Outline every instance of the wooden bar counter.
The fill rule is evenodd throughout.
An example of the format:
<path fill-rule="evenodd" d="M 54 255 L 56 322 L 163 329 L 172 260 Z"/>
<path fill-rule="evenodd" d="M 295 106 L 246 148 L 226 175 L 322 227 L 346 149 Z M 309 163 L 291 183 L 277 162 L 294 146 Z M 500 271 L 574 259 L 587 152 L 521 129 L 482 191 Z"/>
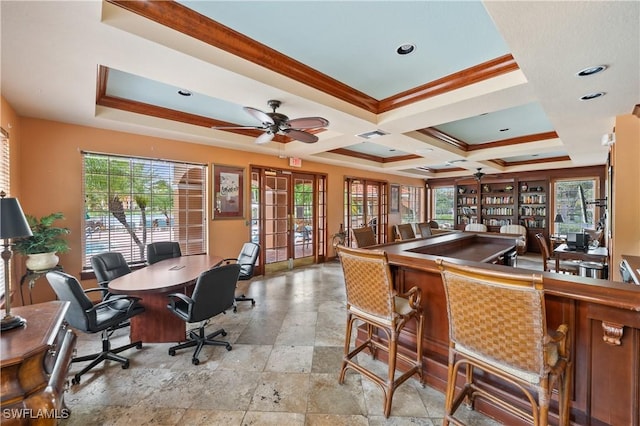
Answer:
<path fill-rule="evenodd" d="M 572 331 L 573 385 L 571 408 L 572 425 L 629 425 L 640 426 L 640 285 L 536 271 L 544 277 L 548 328 L 555 329 L 560 323 L 568 323 Z M 424 378 L 428 384 L 440 390 L 445 391 L 448 353 L 448 321 L 445 296 L 439 269 L 434 262 L 439 256 L 456 263 L 514 272 L 532 272 L 527 270 L 487 262 L 507 256 L 509 252 L 498 235 L 461 232 L 370 247 L 388 252 L 398 290 L 405 291 L 413 286 L 421 287 L 425 322 L 423 341 Z M 477 401 L 476 409 L 506 424 L 524 424 L 486 401 Z M 486 387 L 491 387 L 519 403 L 521 397 L 505 384 L 492 380 L 491 376 L 484 374 L 480 380 Z M 402 336 L 399 350 L 408 352 L 408 348 L 415 347 L 415 327 Z M 557 422 L 557 405 L 554 399 L 551 409 L 551 423 Z"/>

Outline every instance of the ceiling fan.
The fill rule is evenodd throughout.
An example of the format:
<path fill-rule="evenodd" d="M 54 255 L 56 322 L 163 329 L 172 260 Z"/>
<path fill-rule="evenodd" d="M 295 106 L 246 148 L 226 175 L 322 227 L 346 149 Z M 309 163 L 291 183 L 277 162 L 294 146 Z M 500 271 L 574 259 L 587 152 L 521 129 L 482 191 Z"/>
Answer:
<path fill-rule="evenodd" d="M 290 120 L 286 115 L 276 112 L 276 109 L 280 107 L 281 102 L 277 100 L 269 100 L 267 105 L 272 108 L 272 112 L 264 112 L 255 108 L 244 106 L 243 110 L 261 122 L 262 126 L 214 126 L 213 129 L 221 130 L 226 129 L 257 129 L 265 131 L 255 141 L 256 144 L 265 144 L 272 140 L 276 134 L 285 135 L 302 142 L 307 143 L 314 143 L 318 141 L 317 136 L 304 130 L 326 127 L 329 125 L 329 121 L 321 117 L 303 117 Z"/>
<path fill-rule="evenodd" d="M 473 174 L 474 178 L 478 181 L 482 180 L 480 179 L 486 174 L 482 172 L 481 171 L 482 168 L 477 168 L 477 171 Z"/>

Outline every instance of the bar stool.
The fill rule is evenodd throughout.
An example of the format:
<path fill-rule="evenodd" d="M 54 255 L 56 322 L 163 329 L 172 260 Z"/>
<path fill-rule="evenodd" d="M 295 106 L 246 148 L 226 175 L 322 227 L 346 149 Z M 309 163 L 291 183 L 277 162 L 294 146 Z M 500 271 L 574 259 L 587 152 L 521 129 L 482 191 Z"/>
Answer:
<path fill-rule="evenodd" d="M 384 409 L 384 416 L 389 417 L 394 392 L 398 386 L 415 374 L 423 386 L 422 353 L 422 341 L 424 318 L 420 304 L 421 300 L 421 292 L 418 287 L 414 287 L 404 294 L 398 294 L 394 288 L 386 252 L 377 250 L 357 249 L 337 246 L 344 274 L 347 302 L 347 325 L 343 360 L 339 380 L 340 384 L 344 383 L 347 368 L 353 369 L 380 386 L 385 396 Z M 388 374 L 386 378 L 379 376 L 356 362 L 355 356 L 367 348 L 375 360 L 377 349 L 388 352 Z M 398 340 L 401 332 L 411 320 L 415 320 L 416 328 L 416 350 L 414 359 L 397 351 Z M 367 340 L 350 350 L 352 328 L 357 319 L 365 323 L 367 332 Z M 407 371 L 395 378 L 396 363 L 399 358 L 408 367 Z M 386 338 L 386 346 L 376 332 L 374 336 L 374 328 L 383 331 Z"/>
<path fill-rule="evenodd" d="M 449 323 L 449 356 L 444 425 L 451 423 L 462 424 L 455 414 L 461 403 L 467 401 L 472 410 L 476 397 L 488 400 L 512 414 L 536 425 L 547 425 L 550 402 L 555 384 L 558 390 L 559 425 L 569 425 L 569 411 L 571 387 L 571 364 L 569 350 L 569 327 L 565 324 L 560 325 L 555 332 L 547 333 L 544 292 L 542 284 L 542 276 L 537 274 L 514 274 L 449 263 L 441 259 L 436 259 L 436 264 L 440 267 L 446 298 Z M 508 382 L 509 392 L 494 392 L 490 387 L 475 384 L 475 368 Z M 530 411 L 512 404 L 503 397 L 516 391 L 526 397 L 530 404 Z M 456 395 L 456 382 L 460 371 L 464 367 L 465 383 Z"/>

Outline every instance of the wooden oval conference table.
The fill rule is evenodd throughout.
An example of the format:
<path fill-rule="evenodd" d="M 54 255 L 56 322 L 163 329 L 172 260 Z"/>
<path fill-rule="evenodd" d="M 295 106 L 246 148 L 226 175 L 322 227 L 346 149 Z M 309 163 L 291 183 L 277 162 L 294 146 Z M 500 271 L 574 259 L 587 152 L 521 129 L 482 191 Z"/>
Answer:
<path fill-rule="evenodd" d="M 145 312 L 141 314 L 131 318 L 130 337 L 132 341 L 140 340 L 147 343 L 180 342 L 186 340 L 186 323 L 168 310 L 167 306 L 168 302 L 167 295 L 174 292 L 189 292 L 189 287 L 193 286 L 198 276 L 221 262 L 223 258 L 219 256 L 204 254 L 200 255 L 183 256 L 164 260 L 134 271 L 111 281 L 108 286 L 110 292 L 116 294 L 125 294 L 142 298 L 141 303 L 145 308 Z"/>

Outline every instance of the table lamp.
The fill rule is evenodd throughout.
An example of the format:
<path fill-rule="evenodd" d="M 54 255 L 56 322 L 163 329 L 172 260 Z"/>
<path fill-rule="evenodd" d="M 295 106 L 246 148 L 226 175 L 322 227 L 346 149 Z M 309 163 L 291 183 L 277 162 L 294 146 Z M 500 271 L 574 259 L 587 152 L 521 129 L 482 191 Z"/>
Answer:
<path fill-rule="evenodd" d="M 5 198 L 6 195 L 3 190 L 0 194 L 0 237 L 3 241 L 4 250 L 2 252 L 1 256 L 4 262 L 4 283 L 5 315 L 1 320 L 1 331 L 8 330 L 19 327 L 25 324 L 26 320 L 19 316 L 15 316 L 11 314 L 11 290 L 9 268 L 9 262 L 12 256 L 10 239 L 33 236 L 31 230 L 20 205 L 19 201 L 15 198 Z"/>
<path fill-rule="evenodd" d="M 558 224 L 560 223 L 564 223 L 563 216 L 559 213 L 555 214 L 554 223 Z M 559 235 L 560 234 L 559 229 L 560 228 L 556 225 L 555 233 Z"/>

